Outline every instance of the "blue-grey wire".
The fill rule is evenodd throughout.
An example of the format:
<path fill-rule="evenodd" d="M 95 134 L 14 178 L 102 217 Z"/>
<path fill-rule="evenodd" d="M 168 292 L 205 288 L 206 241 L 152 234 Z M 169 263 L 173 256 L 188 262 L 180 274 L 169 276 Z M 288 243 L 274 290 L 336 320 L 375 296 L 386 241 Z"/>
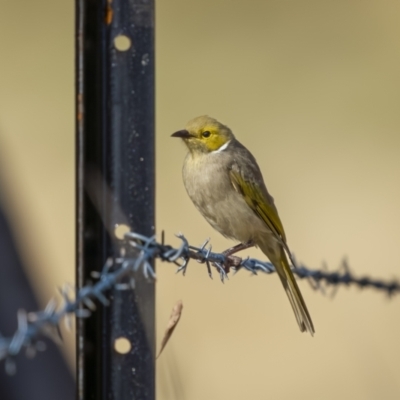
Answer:
<path fill-rule="evenodd" d="M 48 304 L 45 310 L 27 314 L 24 310 L 20 310 L 17 315 L 18 327 L 13 337 L 4 337 L 0 335 L 0 361 L 4 360 L 6 372 L 11 375 L 16 371 L 14 357 L 24 349 L 28 357 L 33 357 L 37 351 L 44 351 L 45 345 L 39 338 L 46 336 L 57 342 L 61 342 L 60 329 L 60 322 L 65 321 L 66 325 L 70 326 L 72 314 L 78 318 L 88 318 L 96 308 L 95 299 L 105 306 L 110 303 L 105 294 L 112 286 L 122 291 L 134 288 L 134 274 L 141 270 L 147 279 L 156 279 L 151 263 L 156 258 L 166 262 L 178 264 L 177 272 L 186 273 L 189 261 L 193 259 L 202 264 L 206 264 L 208 273 L 212 277 L 211 266 L 215 267 L 220 276 L 222 283 L 228 277 L 226 270 L 232 269 L 236 272 L 242 268 L 256 275 L 260 272 L 270 274 L 275 272 L 273 264 L 255 259 L 232 256 L 227 257 L 223 254 L 211 252 L 211 245 L 207 250 L 208 240 L 200 247 L 191 246 L 185 237 L 181 234 L 176 235 L 182 242 L 178 248 L 158 243 L 155 237 L 148 237 L 132 232 L 125 234 L 124 250 L 126 255 L 112 259 L 107 259 L 101 273 L 93 272 L 92 276 L 98 280 L 94 284 L 90 283 L 78 290 L 68 285 L 60 289 L 62 300 L 58 305 L 53 298 Z M 365 277 L 358 278 L 353 275 L 344 261 L 338 271 L 332 272 L 324 270 L 312 270 L 300 264 L 293 272 L 301 279 L 307 278 L 313 288 L 324 293 L 328 286 L 334 287 L 333 296 L 339 285 L 353 285 L 362 288 L 369 287 L 384 292 L 390 296 L 400 292 L 400 284 L 397 280 L 387 281 Z M 129 282 L 120 282 L 124 280 Z"/>

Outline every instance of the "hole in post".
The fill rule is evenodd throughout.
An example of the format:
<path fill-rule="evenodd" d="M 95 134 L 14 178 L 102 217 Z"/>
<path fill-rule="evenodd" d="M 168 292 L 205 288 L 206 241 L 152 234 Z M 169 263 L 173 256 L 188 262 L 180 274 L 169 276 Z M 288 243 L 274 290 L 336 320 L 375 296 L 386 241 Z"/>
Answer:
<path fill-rule="evenodd" d="M 127 51 L 131 46 L 131 42 L 130 38 L 125 35 L 121 35 L 123 34 L 116 36 L 114 40 L 114 45 L 117 50 L 122 51 Z"/>
<path fill-rule="evenodd" d="M 116 224 L 114 229 L 114 233 L 117 239 L 123 240 L 126 233 L 130 231 L 130 227 L 125 224 Z"/>
<path fill-rule="evenodd" d="M 126 338 L 124 337 L 120 337 L 116 339 L 114 343 L 114 348 L 117 353 L 122 354 L 128 354 L 132 347 L 130 341 Z"/>

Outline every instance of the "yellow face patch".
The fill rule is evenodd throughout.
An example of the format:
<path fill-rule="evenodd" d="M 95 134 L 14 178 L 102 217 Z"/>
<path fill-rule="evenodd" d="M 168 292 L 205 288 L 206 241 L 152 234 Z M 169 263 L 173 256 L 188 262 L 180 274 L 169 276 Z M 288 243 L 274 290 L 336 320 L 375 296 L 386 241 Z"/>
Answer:
<path fill-rule="evenodd" d="M 201 116 L 193 119 L 187 123 L 185 129 L 189 134 L 182 138 L 192 154 L 210 153 L 211 152 L 217 151 L 228 142 L 234 138 L 234 136 L 230 129 L 213 118 L 206 116 Z"/>
<path fill-rule="evenodd" d="M 222 146 L 231 139 L 226 135 L 220 132 L 214 127 L 206 126 L 199 133 L 198 139 L 206 146 L 209 151 L 213 151 L 218 150 Z"/>

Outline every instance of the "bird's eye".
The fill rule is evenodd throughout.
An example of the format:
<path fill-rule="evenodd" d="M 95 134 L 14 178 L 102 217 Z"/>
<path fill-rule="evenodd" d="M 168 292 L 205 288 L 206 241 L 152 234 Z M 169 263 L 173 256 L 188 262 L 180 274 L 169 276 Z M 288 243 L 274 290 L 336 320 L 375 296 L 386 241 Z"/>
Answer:
<path fill-rule="evenodd" d="M 212 134 L 211 133 L 210 131 L 204 131 L 202 134 L 202 136 L 207 138 L 208 137 Z"/>

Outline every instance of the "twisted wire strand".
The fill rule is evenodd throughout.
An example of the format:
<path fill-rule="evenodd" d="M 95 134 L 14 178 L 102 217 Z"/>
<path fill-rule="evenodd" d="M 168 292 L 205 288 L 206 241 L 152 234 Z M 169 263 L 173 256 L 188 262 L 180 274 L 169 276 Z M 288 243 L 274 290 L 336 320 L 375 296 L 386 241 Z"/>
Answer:
<path fill-rule="evenodd" d="M 156 259 L 177 265 L 177 273 L 185 274 L 190 260 L 195 260 L 201 264 L 205 264 L 210 278 L 214 267 L 223 283 L 228 278 L 227 271 L 233 269 L 235 273 L 242 269 L 246 270 L 255 275 L 261 272 L 268 274 L 276 272 L 274 266 L 270 263 L 251 258 L 241 258 L 233 255 L 227 256 L 222 253 L 214 253 L 207 239 L 201 247 L 191 246 L 183 234 L 176 235 L 181 241 L 180 246 L 176 248 L 164 244 L 164 238 L 161 243 L 157 242 L 155 236 L 149 237 L 129 231 L 125 236 L 125 243 L 120 256 L 106 261 L 101 272 L 93 272 L 92 277 L 96 279 L 96 283 L 89 283 L 78 290 L 67 284 L 59 289 L 62 301 L 57 302 L 54 298 L 50 301 L 44 310 L 28 314 L 25 310 L 19 310 L 17 315 L 18 327 L 13 336 L 4 338 L 0 333 L 0 361 L 4 361 L 6 372 L 11 375 L 16 372 L 15 356 L 24 350 L 28 357 L 34 357 L 38 351 L 45 351 L 45 343 L 40 339 L 47 336 L 57 343 L 61 343 L 60 325 L 63 321 L 70 330 L 73 316 L 80 318 L 88 318 L 96 308 L 95 300 L 105 306 L 110 305 L 106 293 L 112 288 L 119 290 L 129 290 L 134 288 L 135 283 L 134 274 L 141 270 L 146 279 L 155 280 L 156 276 L 151 263 Z M 335 294 L 340 285 L 355 286 L 362 288 L 371 288 L 385 293 L 390 297 L 400 292 L 400 284 L 398 280 L 385 281 L 368 277 L 356 277 L 350 270 L 345 260 L 337 271 L 329 271 L 325 268 L 318 270 L 309 269 L 302 264 L 292 271 L 301 279 L 307 279 L 314 290 L 318 290 L 325 294 L 328 287 L 333 287 L 331 295 Z M 134 256 L 131 251 L 128 257 L 127 250 L 133 250 Z"/>

